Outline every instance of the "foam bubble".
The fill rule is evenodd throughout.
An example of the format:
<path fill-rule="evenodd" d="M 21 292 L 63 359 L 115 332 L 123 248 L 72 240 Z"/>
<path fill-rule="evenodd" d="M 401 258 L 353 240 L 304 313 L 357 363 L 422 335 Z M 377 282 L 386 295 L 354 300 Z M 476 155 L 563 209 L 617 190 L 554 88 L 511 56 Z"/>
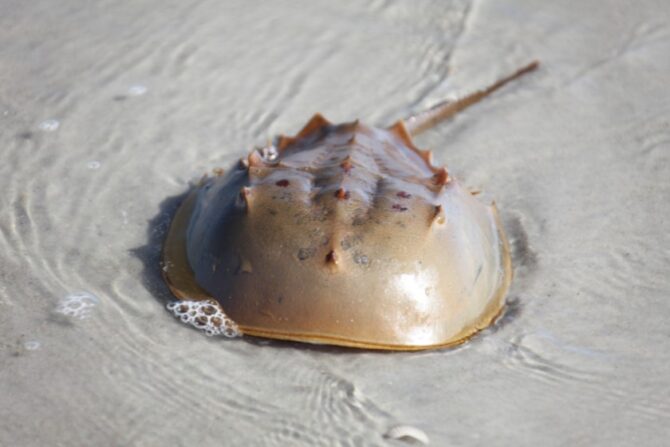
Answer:
<path fill-rule="evenodd" d="M 147 92 L 148 88 L 147 87 L 143 85 L 138 84 L 131 86 L 128 90 L 128 94 L 131 96 L 139 96 L 143 95 Z"/>
<path fill-rule="evenodd" d="M 55 311 L 69 317 L 80 319 L 84 319 L 89 317 L 94 307 L 99 303 L 99 299 L 94 295 L 85 291 L 78 291 L 69 294 L 61 298 Z"/>
<path fill-rule="evenodd" d="M 230 338 L 239 337 L 241 334 L 237 326 L 223 311 L 218 303 L 212 300 L 200 301 L 190 301 L 189 300 L 172 302 L 167 304 L 167 309 L 183 322 L 203 331 L 209 336 L 220 335 Z"/>
<path fill-rule="evenodd" d="M 29 340 L 24 343 L 24 348 L 29 351 L 34 351 L 40 348 L 41 344 L 38 340 Z"/>
<path fill-rule="evenodd" d="M 100 168 L 101 164 L 99 161 L 98 161 L 92 160 L 94 161 L 90 161 L 87 163 L 87 167 L 92 170 L 96 170 Z"/>
<path fill-rule="evenodd" d="M 40 130 L 49 132 L 54 131 L 58 129 L 60 125 L 60 121 L 53 119 L 49 119 L 44 121 L 39 124 L 39 128 Z"/>

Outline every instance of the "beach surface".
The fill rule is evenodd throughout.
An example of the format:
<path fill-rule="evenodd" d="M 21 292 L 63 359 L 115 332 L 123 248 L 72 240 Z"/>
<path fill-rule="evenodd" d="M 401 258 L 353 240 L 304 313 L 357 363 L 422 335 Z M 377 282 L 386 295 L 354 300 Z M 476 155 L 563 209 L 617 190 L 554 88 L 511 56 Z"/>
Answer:
<path fill-rule="evenodd" d="M 670 437 L 670 97 L 670 4 L 665 0 L 539 2 L 527 0 L 425 1 L 162 1 L 0 0 L 0 442 L 1 446 L 397 446 L 426 444 L 441 446 L 666 446 Z M 336 123 L 357 118 L 380 127 L 446 98 L 458 98 L 537 58 L 540 69 L 415 140 L 465 186 L 483 191 L 482 201 L 495 199 L 511 242 L 515 274 L 503 318 L 459 348 L 411 353 L 383 353 L 242 338 L 209 337 L 179 322 L 165 308 L 172 297 L 161 279 L 160 249 L 172 215 L 189 186 L 214 168 L 225 168 L 278 133 L 294 133 L 317 111 Z"/>

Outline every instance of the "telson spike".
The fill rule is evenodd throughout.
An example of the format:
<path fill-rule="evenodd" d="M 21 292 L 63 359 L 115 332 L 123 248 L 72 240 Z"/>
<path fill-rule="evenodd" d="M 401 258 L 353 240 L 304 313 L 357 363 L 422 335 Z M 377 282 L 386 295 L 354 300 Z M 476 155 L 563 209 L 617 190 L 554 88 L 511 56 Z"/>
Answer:
<path fill-rule="evenodd" d="M 502 78 L 485 88 L 474 92 L 456 101 L 444 101 L 421 113 L 409 117 L 404 120 L 407 132 L 411 135 L 416 135 L 455 115 L 460 111 L 478 102 L 510 82 L 538 68 L 540 62 L 534 61 L 516 70 L 511 74 Z M 395 127 L 391 125 L 391 130 Z"/>
<path fill-rule="evenodd" d="M 299 139 L 307 136 L 315 132 L 320 131 L 325 128 L 331 127 L 331 122 L 329 121 L 317 112 L 299 132 L 294 138 Z"/>
<path fill-rule="evenodd" d="M 250 202 L 251 194 L 251 188 L 246 186 L 245 186 L 240 189 L 240 191 L 238 195 L 238 206 L 241 207 L 245 208 L 248 210 Z"/>
<path fill-rule="evenodd" d="M 424 150 L 426 151 L 420 151 L 419 154 L 424 161 L 429 165 L 432 165 L 433 156 L 432 151 L 428 150 Z"/>
<path fill-rule="evenodd" d="M 435 205 L 433 213 L 432 222 L 439 224 L 443 224 L 446 220 L 445 214 L 442 205 Z"/>
<path fill-rule="evenodd" d="M 296 139 L 282 134 L 277 137 L 275 143 L 275 147 L 279 150 L 277 151 L 281 152 L 288 146 L 296 141 Z"/>
<path fill-rule="evenodd" d="M 240 258 L 238 267 L 235 274 L 251 273 L 253 272 L 253 268 L 251 263 L 248 259 L 244 258 Z"/>
<path fill-rule="evenodd" d="M 334 250 L 330 250 L 327 254 L 325 260 L 327 264 L 333 265 L 337 265 L 339 260 L 337 255 L 335 251 Z"/>
<path fill-rule="evenodd" d="M 433 177 L 434 183 L 439 186 L 442 186 L 447 184 L 449 180 L 448 172 L 447 172 L 446 168 L 442 167 Z"/>
<path fill-rule="evenodd" d="M 257 150 L 253 150 L 249 155 L 247 159 L 249 167 L 261 167 L 265 166 L 264 160 L 263 159 L 261 155 Z"/>
<path fill-rule="evenodd" d="M 404 121 L 400 120 L 395 123 L 388 128 L 389 131 L 394 134 L 409 147 L 413 147 L 414 146 L 412 141 L 411 136 L 406 126 Z"/>
<path fill-rule="evenodd" d="M 350 193 L 343 188 L 339 188 L 335 193 L 335 197 L 340 200 L 345 200 L 349 198 L 350 197 Z"/>

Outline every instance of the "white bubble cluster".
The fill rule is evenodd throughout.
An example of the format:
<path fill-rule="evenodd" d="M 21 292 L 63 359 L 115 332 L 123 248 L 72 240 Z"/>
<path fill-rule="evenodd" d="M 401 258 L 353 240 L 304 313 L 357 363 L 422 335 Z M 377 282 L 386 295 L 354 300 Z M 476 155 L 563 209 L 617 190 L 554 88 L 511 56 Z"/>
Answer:
<path fill-rule="evenodd" d="M 84 319 L 89 317 L 93 308 L 99 303 L 99 299 L 94 295 L 88 292 L 82 291 L 71 293 L 61 298 L 56 309 L 56 312 L 73 318 Z"/>
<path fill-rule="evenodd" d="M 49 132 L 54 131 L 58 129 L 60 125 L 60 121 L 53 119 L 49 119 L 44 121 L 39 124 L 39 129 L 43 131 Z"/>
<path fill-rule="evenodd" d="M 241 335 L 236 323 L 229 318 L 215 301 L 208 300 L 206 301 L 182 301 L 172 302 L 167 305 L 167 309 L 183 322 L 203 331 L 209 336 L 220 335 L 231 338 L 237 337 Z"/>
<path fill-rule="evenodd" d="M 99 161 L 93 160 L 94 161 L 90 161 L 87 163 L 87 167 L 92 170 L 96 170 L 100 168 L 101 167 L 101 163 Z"/>

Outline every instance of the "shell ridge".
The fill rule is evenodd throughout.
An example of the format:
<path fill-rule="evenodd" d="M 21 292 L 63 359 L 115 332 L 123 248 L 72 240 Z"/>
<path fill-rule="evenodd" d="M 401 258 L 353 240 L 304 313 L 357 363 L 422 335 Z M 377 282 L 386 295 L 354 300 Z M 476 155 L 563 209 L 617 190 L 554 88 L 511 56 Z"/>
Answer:
<path fill-rule="evenodd" d="M 415 145 L 404 121 L 400 120 L 388 128 L 387 131 L 401 141 L 403 145 L 419 156 L 426 166 L 434 173 L 439 172 L 442 168 L 435 166 L 432 162 L 432 152 L 429 150 L 422 150 Z"/>
<path fill-rule="evenodd" d="M 298 133 L 293 138 L 297 140 L 308 136 L 324 128 L 332 127 L 332 123 L 319 113 L 315 113 L 312 117 Z"/>

